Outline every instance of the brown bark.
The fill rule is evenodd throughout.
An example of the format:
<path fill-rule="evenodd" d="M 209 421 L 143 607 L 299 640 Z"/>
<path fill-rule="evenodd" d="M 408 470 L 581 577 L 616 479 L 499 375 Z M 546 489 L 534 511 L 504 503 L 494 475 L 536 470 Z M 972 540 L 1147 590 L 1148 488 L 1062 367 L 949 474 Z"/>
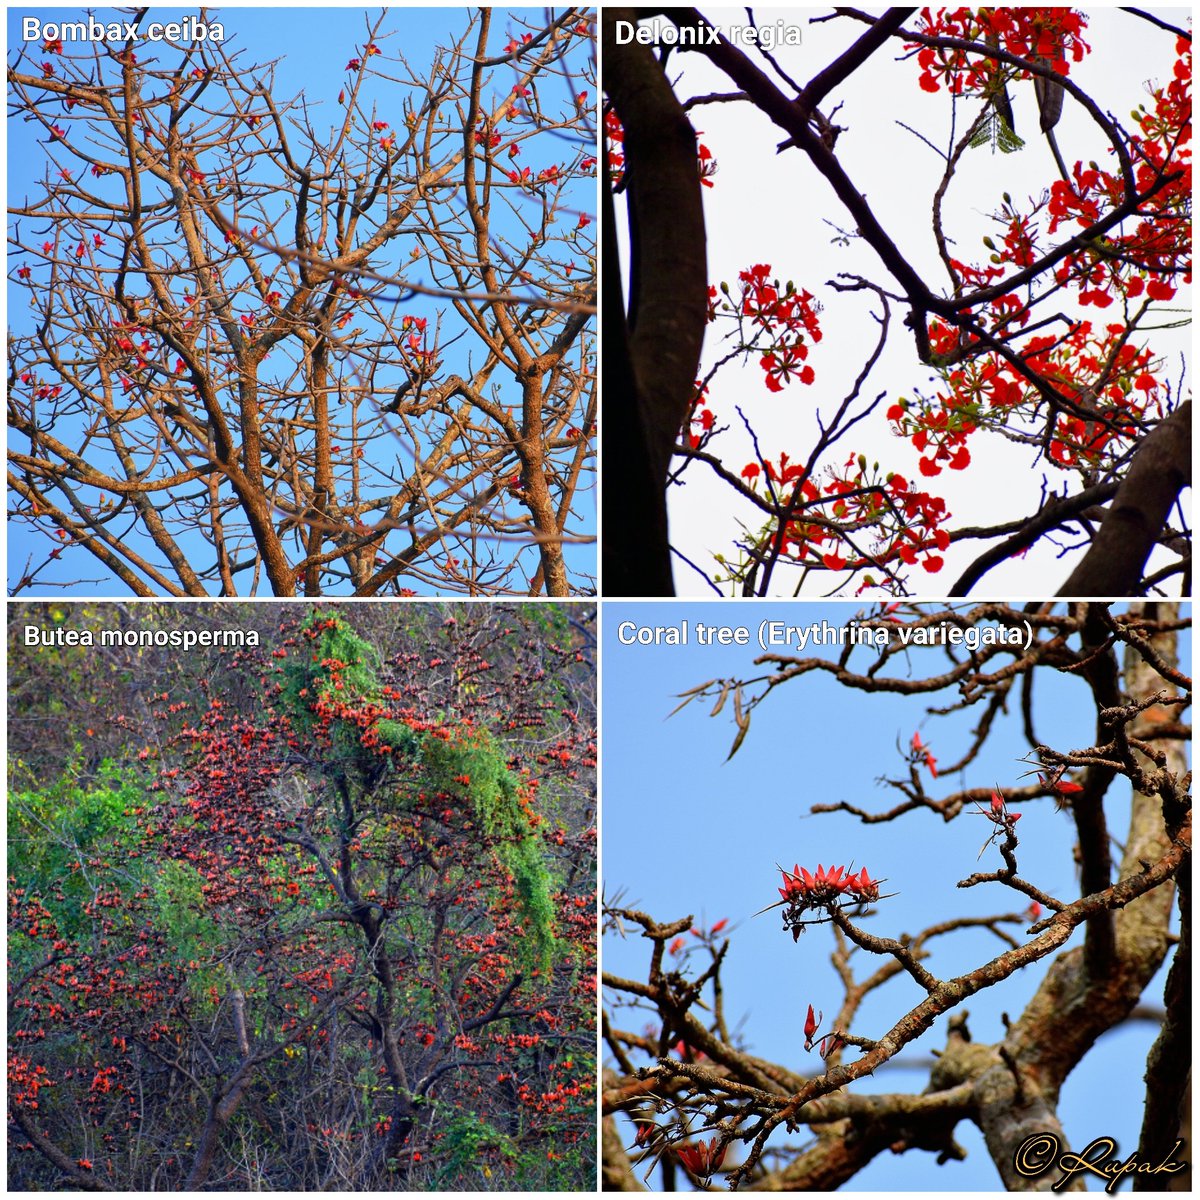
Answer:
<path fill-rule="evenodd" d="M 39 1130 L 29 1114 L 16 1104 L 9 1109 L 10 1119 L 30 1141 L 36 1150 L 67 1176 L 73 1187 L 83 1190 L 94 1190 L 105 1191 L 114 1190 L 89 1172 L 83 1169 Z"/>
<path fill-rule="evenodd" d="M 1144 567 L 1165 527 L 1171 509 L 1183 489 L 1191 484 L 1191 404 L 1189 400 L 1154 430 L 1141 445 L 1088 551 L 1057 594 L 1070 597 L 1120 597 L 1140 594 Z"/>
<path fill-rule="evenodd" d="M 1099 1036 L 1126 1020 L 1166 956 L 1175 889 L 1170 879 L 1118 909 L 1102 912 L 1089 925 L 1084 944 L 1059 956 L 1004 1044 L 1011 1065 L 996 1069 L 991 1080 L 980 1081 L 989 1099 L 982 1109 L 983 1127 L 992 1156 L 1008 1188 L 1020 1189 L 1034 1183 L 1040 1190 L 1054 1181 L 1055 1173 L 1025 1181 L 1013 1168 L 1013 1155 L 1027 1134 L 1044 1129 L 1059 1132 L 1056 1111 L 1059 1088 Z M 1163 816 L 1165 795 L 1135 790 L 1119 873 L 1121 882 L 1137 878 L 1149 863 L 1162 858 L 1184 831 L 1168 829 Z M 1126 652 L 1123 690 L 1137 703 L 1164 689 L 1164 679 L 1131 649 Z M 1130 726 L 1129 734 L 1149 742 L 1156 737 L 1155 725 L 1174 718 L 1172 711 L 1158 707 L 1141 714 Z M 1180 780 L 1187 772 L 1184 744 L 1167 739 L 1154 742 L 1166 752 L 1173 775 Z M 1084 850 L 1083 891 L 1088 893 L 1088 879 L 1096 879 L 1092 857 L 1102 852 L 1101 875 L 1108 880 L 1107 832 L 1103 849 Z M 1163 635 L 1154 647 L 1172 668 L 1175 664 L 1174 636 Z M 1097 952 L 1096 928 L 1102 928 L 1103 953 Z M 1040 1109 L 1032 1125 L 1024 1116 Z M 1176 875 L 1187 873 L 1187 856 Z M 1098 705 L 1108 689 L 1097 691 Z M 1102 658 L 1116 660 L 1111 649 Z"/>

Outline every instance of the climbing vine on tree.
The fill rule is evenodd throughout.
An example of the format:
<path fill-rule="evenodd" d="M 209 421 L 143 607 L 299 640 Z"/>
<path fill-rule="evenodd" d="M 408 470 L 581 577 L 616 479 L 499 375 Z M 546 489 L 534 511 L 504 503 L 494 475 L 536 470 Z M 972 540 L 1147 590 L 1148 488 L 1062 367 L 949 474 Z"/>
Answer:
<path fill-rule="evenodd" d="M 459 725 L 428 722 L 409 709 L 390 710 L 392 691 L 378 682 L 378 653 L 337 616 L 322 613 L 309 619 L 299 633 L 310 646 L 288 659 L 283 691 L 298 728 L 343 752 L 338 759 L 347 787 L 351 772 L 360 790 L 379 784 L 391 764 L 411 759 L 420 782 L 442 796 L 466 800 L 487 839 L 494 839 L 496 856 L 514 878 L 531 948 L 524 953 L 529 962 L 546 964 L 554 947 L 553 910 L 549 897 L 549 880 L 534 834 L 542 819 L 534 810 L 530 791 L 510 772 L 502 752 L 486 728 L 477 728 L 468 720 Z"/>
<path fill-rule="evenodd" d="M 594 714 L 590 609 L 572 609 L 547 621 L 519 607 L 383 609 L 363 606 L 296 617 L 291 609 L 238 609 L 262 634 L 263 645 L 141 678 L 143 705 L 108 705 L 98 737 L 124 736 L 125 767 L 72 765 L 69 779 L 45 785 L 27 773 L 10 795 L 10 831 L 20 830 L 24 852 L 10 856 L 10 1179 L 38 1187 L 408 1188 L 575 1187 L 590 1181 L 594 1074 Z M 157 605 L 138 612 L 149 625 L 195 618 Z M 478 1154 L 463 1154 L 462 1129 L 479 1131 Z M 15 682 L 45 664 L 16 657 Z"/>

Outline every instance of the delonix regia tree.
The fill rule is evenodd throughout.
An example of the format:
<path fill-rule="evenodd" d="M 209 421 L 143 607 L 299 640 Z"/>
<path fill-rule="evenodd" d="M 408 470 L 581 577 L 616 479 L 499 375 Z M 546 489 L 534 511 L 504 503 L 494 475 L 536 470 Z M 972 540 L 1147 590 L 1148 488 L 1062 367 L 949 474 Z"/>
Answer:
<path fill-rule="evenodd" d="M 1121 65 L 1121 35 L 1157 46 L 1153 79 L 1115 100 L 1121 67 L 1091 69 L 1088 14 L 1070 8 L 892 9 L 880 17 L 845 8 L 782 13 L 608 8 L 603 11 L 606 172 L 604 219 L 609 274 L 603 299 L 606 377 L 615 381 L 604 438 L 623 485 L 605 490 L 605 581 L 611 595 L 669 594 L 682 577 L 684 593 L 749 595 L 970 593 L 996 567 L 1033 550 L 1055 583 L 1028 589 L 1071 596 L 1138 595 L 1189 580 L 1190 536 L 1179 494 L 1190 484 L 1190 407 L 1183 342 L 1169 332 L 1187 321 L 1191 264 L 1190 31 L 1136 9 L 1105 15 L 1107 48 Z M 755 211 L 727 207 L 718 226 L 708 216 L 727 187 Z M 969 480 L 994 503 L 967 518 Z M 729 266 L 728 243 L 764 256 Z M 939 581 L 951 546 L 958 579 Z M 639 18 L 658 45 L 631 38 Z M 737 157 L 736 178 L 719 169 L 723 156 Z"/>
<path fill-rule="evenodd" d="M 29 127 L 10 206 L 9 521 L 27 531 L 12 569 L 12 591 L 69 587 L 99 568 L 103 582 L 139 595 L 584 594 L 592 589 L 595 251 L 593 23 L 586 9 L 500 11 L 444 12 L 441 46 L 418 49 L 405 31 L 421 14 L 367 16 L 356 33 L 347 10 L 341 47 L 321 46 L 301 91 L 295 64 L 239 37 L 237 13 L 222 13 L 224 40 L 76 42 L 54 38 L 12 47 L 8 76 L 13 136 Z M 340 77 L 324 56 L 348 59 Z M 132 21 L 144 36 L 145 8 Z"/>
<path fill-rule="evenodd" d="M 674 867 L 643 860 L 656 879 L 608 877 L 607 933 L 620 941 L 621 971 L 605 962 L 603 1173 L 608 1189 L 727 1185 L 754 1191 L 820 1191 L 849 1185 L 881 1155 L 920 1158 L 902 1178 L 940 1190 L 938 1166 L 965 1158 L 960 1123 L 978 1126 L 998 1184 L 1010 1190 L 1045 1190 L 1062 1178 L 1053 1148 L 1084 1150 L 1064 1135 L 1060 1107 L 1067 1079 L 1105 1035 L 1131 1020 L 1152 1019 L 1160 1026 L 1145 1060 L 1126 1060 L 1104 1080 L 1116 1092 L 1143 1097 L 1140 1141 L 1088 1157 L 1142 1164 L 1134 1188 L 1190 1187 L 1190 862 L 1189 679 L 1180 671 L 1178 637 L 1189 623 L 1175 604 L 1149 602 L 1125 608 L 1102 604 L 954 607 L 891 605 L 846 624 L 843 648 L 803 655 L 771 652 L 737 675 L 697 684 L 682 696 L 735 721 L 732 767 L 758 752 L 777 766 L 729 783 L 750 794 L 731 812 L 687 788 L 687 820 L 668 854 L 688 867 L 672 876 L 676 901 L 665 912 L 661 877 Z M 805 731 L 846 715 L 825 699 L 816 719 L 803 696 L 852 690 L 857 731 L 844 730 L 813 754 L 830 755 L 854 743 L 860 761 L 880 754 L 882 801 L 813 794 L 803 741 L 779 741 L 779 706 L 787 705 L 786 729 Z M 735 846 L 762 847 L 762 913 L 712 912 L 718 880 L 745 873 Z M 1056 745 L 1052 706 L 1070 695 L 1077 707 L 1072 722 L 1087 741 Z M 996 743 L 1024 758 L 1003 783 L 978 778 Z M 971 650 L 944 637 L 946 630 L 1016 633 L 1016 646 L 994 639 Z M 884 709 L 911 715 L 916 732 L 893 744 Z M 843 856 L 820 862 L 792 846 L 829 845 L 829 825 Z M 843 762 L 828 774 L 848 788 L 867 769 Z M 1100 1104 L 1087 1140 L 1114 1133 Z M 616 841 L 629 833 L 610 807 L 605 834 Z M 647 887 L 656 888 L 654 913 L 636 901 Z M 771 857 L 787 855 L 774 873 L 778 892 L 769 887 Z M 1167 964 L 1164 994 L 1147 986 Z M 912 1090 L 895 1084 L 903 1070 L 917 1074 Z M 768 1007 L 783 1028 L 764 1028 L 762 1010 Z M 787 1052 L 764 1055 L 763 1041 Z"/>
<path fill-rule="evenodd" d="M 535 610 L 498 606 L 313 611 L 305 618 L 270 605 L 238 610 L 263 636 L 259 649 L 202 653 L 182 667 L 131 651 L 118 671 L 109 655 L 51 663 L 19 645 L 12 659 L 16 692 L 9 809 L 9 1183 L 22 1188 L 319 1190 L 587 1187 L 594 1176 L 595 978 L 594 613 L 582 606 Z M 155 605 L 131 613 L 106 606 L 60 613 L 21 606 L 16 622 L 136 631 L 230 623 L 228 608 L 197 618 Z M 110 701 L 87 719 L 49 682 L 68 679 Z M 98 761 L 78 748 L 97 738 L 113 749 Z"/>

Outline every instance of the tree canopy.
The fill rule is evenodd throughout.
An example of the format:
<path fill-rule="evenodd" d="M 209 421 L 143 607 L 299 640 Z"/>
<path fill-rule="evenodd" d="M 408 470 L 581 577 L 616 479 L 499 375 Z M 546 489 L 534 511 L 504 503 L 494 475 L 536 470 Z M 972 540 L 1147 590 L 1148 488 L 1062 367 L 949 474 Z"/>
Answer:
<path fill-rule="evenodd" d="M 10 646 L 16 717 L 10 717 L 9 870 L 9 1181 L 16 1188 L 187 1189 L 564 1188 L 589 1185 L 594 1164 L 595 826 L 594 614 L 583 607 L 281 609 L 210 606 L 202 616 L 172 608 L 13 607 Z M 25 648 L 24 625 L 130 634 L 231 623 L 259 634 L 260 646 L 198 652 L 185 661 L 126 643 L 105 654 Z"/>

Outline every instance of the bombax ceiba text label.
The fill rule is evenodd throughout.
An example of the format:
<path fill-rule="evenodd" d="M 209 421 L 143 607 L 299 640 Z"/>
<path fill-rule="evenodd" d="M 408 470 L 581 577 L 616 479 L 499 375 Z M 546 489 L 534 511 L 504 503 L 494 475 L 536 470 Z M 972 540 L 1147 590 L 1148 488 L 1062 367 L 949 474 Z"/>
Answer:
<path fill-rule="evenodd" d="M 142 30 L 138 29 L 137 23 L 85 21 L 49 22 L 36 17 L 23 17 L 22 22 L 22 39 L 27 42 L 36 41 L 88 42 L 169 41 L 203 41 L 224 42 L 223 26 L 216 22 L 203 23 L 188 15 L 182 21 L 166 23 L 152 22 Z"/>

